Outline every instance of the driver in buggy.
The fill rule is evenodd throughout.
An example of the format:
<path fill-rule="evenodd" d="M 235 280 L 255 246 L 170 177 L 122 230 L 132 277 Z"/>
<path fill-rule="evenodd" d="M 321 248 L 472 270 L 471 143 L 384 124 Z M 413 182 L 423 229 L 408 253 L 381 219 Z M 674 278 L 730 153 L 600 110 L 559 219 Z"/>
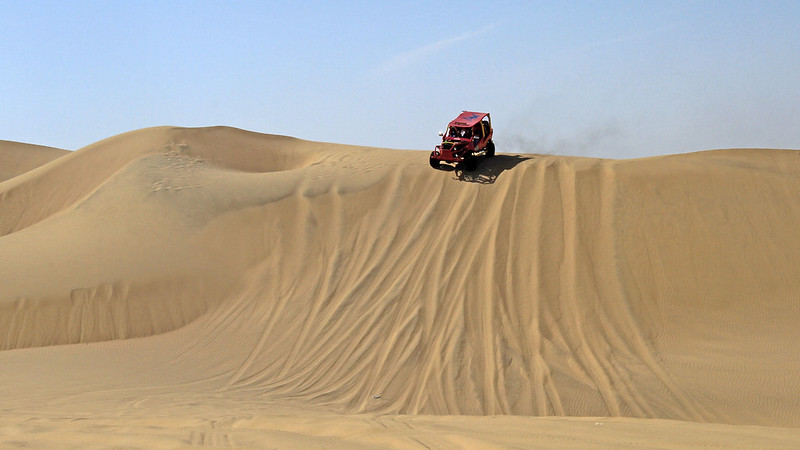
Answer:
<path fill-rule="evenodd" d="M 467 128 L 450 127 L 447 136 L 449 137 L 469 139 L 471 136 L 471 129 Z"/>
<path fill-rule="evenodd" d="M 483 136 L 482 123 L 478 122 L 480 123 L 475 124 L 472 130 L 472 140 L 474 145 L 477 146 L 477 145 L 482 137 Z"/>

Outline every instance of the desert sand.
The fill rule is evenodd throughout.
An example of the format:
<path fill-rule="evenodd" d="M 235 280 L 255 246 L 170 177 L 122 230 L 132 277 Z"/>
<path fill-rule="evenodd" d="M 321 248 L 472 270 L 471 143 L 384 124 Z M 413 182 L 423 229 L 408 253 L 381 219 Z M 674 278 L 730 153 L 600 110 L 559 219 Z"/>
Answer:
<path fill-rule="evenodd" d="M 72 152 L 0 140 L 0 447 L 77 448 L 177 448 L 201 445 L 242 448 L 666 448 L 683 447 L 794 448 L 800 440 L 800 151 L 761 149 L 718 150 L 632 160 L 608 160 L 535 154 L 503 155 L 483 160 L 476 172 L 430 169 L 427 153 L 329 144 L 220 127 L 191 129 L 162 127 L 121 134 Z"/>
<path fill-rule="evenodd" d="M 42 146 L 0 140 L 0 182 L 4 181 L 34 169 L 70 152 L 65 150 Z"/>

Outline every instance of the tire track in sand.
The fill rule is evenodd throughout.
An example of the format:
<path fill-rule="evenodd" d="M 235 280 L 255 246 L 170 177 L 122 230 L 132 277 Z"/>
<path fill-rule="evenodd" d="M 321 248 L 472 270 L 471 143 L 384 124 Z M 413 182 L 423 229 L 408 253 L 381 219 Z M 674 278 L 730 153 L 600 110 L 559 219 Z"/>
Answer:
<path fill-rule="evenodd" d="M 592 379 L 611 416 L 621 416 L 620 404 L 613 388 L 612 382 L 602 363 L 595 354 L 584 329 L 584 312 L 579 304 L 576 289 L 579 283 L 577 261 L 577 255 L 579 240 L 575 171 L 566 160 L 560 160 L 558 166 L 558 181 L 561 197 L 561 203 L 563 218 L 563 256 L 560 272 L 559 302 L 564 308 L 566 312 L 566 334 L 572 338 L 574 346 L 573 350 Z"/>
<path fill-rule="evenodd" d="M 601 164 L 600 191 L 600 230 L 598 234 L 604 238 L 599 240 L 601 252 L 609 263 L 613 276 L 596 277 L 603 281 L 597 284 L 598 295 L 601 300 L 606 299 L 614 305 L 614 311 L 601 317 L 600 324 L 604 326 L 606 337 L 618 348 L 629 347 L 633 353 L 666 388 L 671 395 L 677 400 L 681 408 L 672 413 L 679 417 L 683 415 L 684 419 L 703 422 L 709 420 L 709 415 L 680 388 L 659 363 L 652 347 L 645 338 L 638 321 L 631 310 L 631 298 L 626 294 L 622 278 L 622 272 L 616 246 L 616 233 L 615 220 L 616 214 L 617 182 L 614 161 L 607 161 Z M 630 405 L 640 417 L 655 417 L 659 416 L 629 379 L 627 391 L 631 394 Z M 621 331 L 625 337 L 619 335 Z"/>

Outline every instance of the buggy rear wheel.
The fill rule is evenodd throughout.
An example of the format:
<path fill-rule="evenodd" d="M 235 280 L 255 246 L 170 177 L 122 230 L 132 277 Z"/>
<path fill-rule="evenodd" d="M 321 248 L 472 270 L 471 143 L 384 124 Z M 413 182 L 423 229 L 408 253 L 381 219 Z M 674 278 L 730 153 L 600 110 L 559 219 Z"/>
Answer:
<path fill-rule="evenodd" d="M 489 140 L 487 144 L 485 152 L 487 157 L 491 157 L 495 156 L 495 145 L 492 140 Z"/>

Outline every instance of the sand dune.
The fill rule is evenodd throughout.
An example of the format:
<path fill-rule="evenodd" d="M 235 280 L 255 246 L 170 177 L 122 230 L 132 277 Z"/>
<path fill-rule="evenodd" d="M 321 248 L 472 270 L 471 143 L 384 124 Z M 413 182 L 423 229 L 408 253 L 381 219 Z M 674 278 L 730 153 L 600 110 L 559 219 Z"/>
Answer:
<path fill-rule="evenodd" d="M 64 155 L 68 154 L 68 151 L 49 147 L 0 140 L 0 183 L 34 169 Z"/>
<path fill-rule="evenodd" d="M 83 446 L 123 445 L 138 447 L 195 445 L 299 447 L 516 446 L 592 447 L 704 445 L 786 447 L 800 444 L 800 361 L 796 348 L 800 342 L 800 233 L 800 151 L 754 149 L 728 150 L 620 161 L 540 155 L 502 155 L 483 161 L 476 173 L 431 170 L 424 153 L 317 143 L 226 128 L 182 129 L 164 127 L 123 134 L 67 154 L 49 150 L 46 157 L 20 144 L 2 144 L 0 153 L 25 163 L 0 174 L 0 428 L 0 445 Z"/>

